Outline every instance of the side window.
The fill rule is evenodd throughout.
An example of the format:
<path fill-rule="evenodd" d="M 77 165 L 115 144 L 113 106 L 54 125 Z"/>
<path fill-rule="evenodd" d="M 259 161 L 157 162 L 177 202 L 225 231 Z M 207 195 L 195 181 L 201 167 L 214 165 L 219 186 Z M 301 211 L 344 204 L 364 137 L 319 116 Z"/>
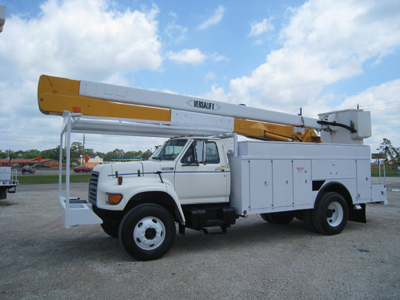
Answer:
<path fill-rule="evenodd" d="M 204 145 L 204 143 L 198 143 L 194 142 L 189 148 L 184 155 L 181 160 L 181 163 L 186 164 L 197 164 L 198 162 L 198 153 L 201 157 L 203 152 L 200 147 L 204 147 L 205 144 L 205 156 L 207 159 L 207 163 L 210 164 L 218 164 L 220 161 L 217 146 L 215 142 L 210 142 L 206 141 Z"/>
<path fill-rule="evenodd" d="M 216 144 L 215 142 L 206 142 L 206 154 L 207 162 L 210 164 L 217 164 L 220 162 L 217 145 Z"/>
<path fill-rule="evenodd" d="M 186 152 L 184 156 L 182 158 L 180 163 L 187 164 L 195 163 L 195 148 L 193 144 L 192 144 Z"/>

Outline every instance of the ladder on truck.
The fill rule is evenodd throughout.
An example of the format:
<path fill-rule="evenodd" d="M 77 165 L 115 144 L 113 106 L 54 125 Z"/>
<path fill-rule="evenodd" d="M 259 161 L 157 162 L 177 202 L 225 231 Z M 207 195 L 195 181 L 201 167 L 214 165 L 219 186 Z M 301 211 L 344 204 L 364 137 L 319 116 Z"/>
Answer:
<path fill-rule="evenodd" d="M 60 211 L 64 218 L 65 227 L 68 228 L 75 225 L 94 224 L 101 224 L 103 221 L 92 211 L 92 204 L 84 200 L 71 196 L 70 191 L 70 165 L 71 159 L 70 155 L 71 137 L 71 133 L 79 133 L 109 135 L 158 137 L 169 138 L 172 136 L 190 135 L 203 136 L 213 136 L 233 133 L 233 127 L 231 122 L 227 118 L 223 118 L 216 116 L 200 116 L 203 120 L 204 124 L 192 123 L 186 123 L 183 117 L 180 121 L 175 118 L 173 122 L 149 121 L 119 118 L 86 116 L 79 113 L 72 113 L 65 110 L 62 116 L 64 120 L 61 132 L 60 139 L 59 174 L 59 195 Z M 66 174 L 65 186 L 62 180 L 62 165 L 63 157 L 66 157 Z M 192 118 L 197 114 L 192 113 Z M 63 149 L 65 149 L 65 153 L 63 156 Z M 65 139 L 65 145 L 63 144 Z"/>

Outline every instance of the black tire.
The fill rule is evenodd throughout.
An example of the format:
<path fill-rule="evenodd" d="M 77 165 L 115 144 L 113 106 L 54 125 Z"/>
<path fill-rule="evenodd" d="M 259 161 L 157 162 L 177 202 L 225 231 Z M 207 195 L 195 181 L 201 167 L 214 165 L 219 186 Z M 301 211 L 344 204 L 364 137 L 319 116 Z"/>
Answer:
<path fill-rule="evenodd" d="M 349 213 L 347 204 L 343 196 L 335 192 L 329 192 L 322 195 L 322 197 L 318 200 L 312 213 L 312 222 L 318 232 L 327 235 L 332 235 L 339 234 L 345 227 L 347 223 Z"/>
<path fill-rule="evenodd" d="M 260 214 L 260 216 L 261 216 L 263 220 L 269 223 L 274 223 L 269 217 L 270 214 L 264 213 L 265 214 Z"/>
<path fill-rule="evenodd" d="M 6 199 L 7 197 L 7 189 L 3 188 L 1 188 L 0 191 L 0 199 Z"/>
<path fill-rule="evenodd" d="M 318 232 L 313 223 L 312 216 L 312 211 L 314 210 L 304 210 L 303 213 L 303 220 L 308 230 L 309 230 L 316 233 Z"/>
<path fill-rule="evenodd" d="M 155 204 L 141 204 L 131 209 L 123 218 L 119 227 L 119 238 L 122 246 L 129 255 L 139 260 L 154 260 L 160 258 L 168 252 L 172 246 L 176 234 L 175 221 L 169 212 L 164 208 Z"/>
<path fill-rule="evenodd" d="M 105 233 L 114 238 L 118 238 L 119 229 L 120 221 L 113 219 L 103 219 L 103 223 L 101 225 L 102 228 Z"/>
<path fill-rule="evenodd" d="M 266 221 L 270 223 L 283 224 L 287 224 L 291 222 L 294 218 L 295 214 L 293 211 L 289 211 L 287 212 L 269 213 L 265 214 L 261 214 L 261 217 Z"/>

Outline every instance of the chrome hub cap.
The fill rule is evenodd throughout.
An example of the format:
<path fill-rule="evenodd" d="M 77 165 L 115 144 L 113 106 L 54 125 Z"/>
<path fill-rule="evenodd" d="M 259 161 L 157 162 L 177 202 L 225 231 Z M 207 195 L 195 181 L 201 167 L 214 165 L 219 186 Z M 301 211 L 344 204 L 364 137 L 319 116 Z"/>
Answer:
<path fill-rule="evenodd" d="M 142 219 L 137 223 L 134 229 L 133 233 L 133 237 L 136 245 L 142 249 L 146 250 L 150 250 L 155 249 L 160 246 L 163 242 L 165 238 L 165 226 L 158 218 L 149 216 Z"/>

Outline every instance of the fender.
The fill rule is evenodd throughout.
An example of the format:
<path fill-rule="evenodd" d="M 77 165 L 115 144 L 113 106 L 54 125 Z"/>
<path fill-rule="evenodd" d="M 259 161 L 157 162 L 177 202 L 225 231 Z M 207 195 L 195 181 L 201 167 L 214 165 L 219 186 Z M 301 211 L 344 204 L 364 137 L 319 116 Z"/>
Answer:
<path fill-rule="evenodd" d="M 341 183 L 336 181 L 325 183 L 319 191 L 314 203 L 314 207 L 315 207 L 315 203 L 321 198 L 324 193 L 329 192 L 336 192 L 342 195 L 345 199 L 349 207 L 353 204 L 352 196 L 351 195 L 348 189 L 345 185 Z"/>
<path fill-rule="evenodd" d="M 125 207 L 127 206 L 129 201 L 137 195 L 143 193 L 153 192 L 157 192 L 164 193 L 168 195 L 173 199 L 177 213 L 179 213 L 179 219 L 181 224 L 185 226 L 185 218 L 180 202 L 179 198 L 171 185 L 169 184 L 164 183 L 164 184 L 160 182 L 156 184 L 155 185 L 153 180 L 152 184 L 141 186 L 132 190 L 131 188 L 130 192 L 125 194 L 124 196 L 126 203 L 125 202 Z"/>
<path fill-rule="evenodd" d="M 178 197 L 174 190 L 171 186 L 167 185 L 166 184 L 167 190 L 167 194 L 169 194 L 174 201 L 177 209 L 181 217 L 182 222 L 180 223 L 183 225 L 185 225 L 186 219 L 185 221 L 185 216 L 184 216 L 182 208 Z"/>

